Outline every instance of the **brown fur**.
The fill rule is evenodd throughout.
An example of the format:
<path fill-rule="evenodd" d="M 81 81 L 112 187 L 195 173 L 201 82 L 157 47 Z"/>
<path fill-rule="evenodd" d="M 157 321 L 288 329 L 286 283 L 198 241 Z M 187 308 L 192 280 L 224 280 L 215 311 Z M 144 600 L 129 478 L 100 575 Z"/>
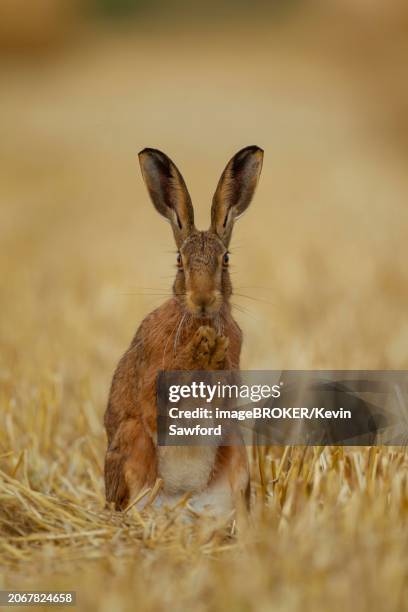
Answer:
<path fill-rule="evenodd" d="M 193 208 L 182 177 L 171 161 L 159 151 L 146 150 L 140 155 L 143 175 L 156 208 L 171 221 L 180 256 L 179 267 L 173 287 L 174 296 L 146 317 L 140 326 L 129 348 L 120 361 L 113 377 L 108 405 L 104 420 L 108 441 L 105 463 L 106 500 L 122 510 L 136 494 L 146 487 L 152 487 L 158 475 L 156 381 L 158 370 L 196 370 L 239 369 L 242 333 L 232 316 L 229 300 L 232 290 L 228 269 L 225 260 L 227 246 L 214 226 L 208 232 L 198 232 L 194 227 Z M 249 486 L 247 456 L 243 445 L 219 446 L 208 486 L 224 476 L 234 497 L 248 493 Z M 253 155 L 259 156 L 259 149 L 248 148 L 248 159 L 253 164 Z M 234 187 L 239 194 L 248 186 L 246 182 L 240 191 L 239 184 Z M 229 170 L 228 181 L 234 180 Z M 251 175 L 248 180 L 255 182 L 255 177 Z"/>

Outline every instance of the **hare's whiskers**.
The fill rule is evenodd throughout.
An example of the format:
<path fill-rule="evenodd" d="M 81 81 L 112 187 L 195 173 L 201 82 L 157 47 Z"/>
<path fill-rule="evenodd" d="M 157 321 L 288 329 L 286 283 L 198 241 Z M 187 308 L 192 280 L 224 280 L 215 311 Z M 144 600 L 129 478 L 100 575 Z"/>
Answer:
<path fill-rule="evenodd" d="M 176 329 L 178 324 L 176 324 L 176 325 L 172 331 L 168 336 L 164 346 L 162 360 L 162 368 L 164 369 L 165 360 L 165 356 L 168 344 L 172 336 Z"/>
<path fill-rule="evenodd" d="M 175 335 L 174 344 L 174 355 L 176 354 L 177 346 L 179 338 L 182 328 L 184 322 L 187 316 L 187 313 L 184 313 L 182 316 L 178 326 L 177 331 Z"/>
<path fill-rule="evenodd" d="M 218 312 L 216 320 L 217 332 L 218 335 L 222 335 L 224 330 L 223 320 L 221 314 L 219 313 Z"/>
<path fill-rule="evenodd" d="M 238 293 L 234 291 L 234 295 L 240 297 L 263 303 L 271 304 L 275 303 L 269 300 L 262 298 L 251 296 L 246 294 Z"/>
<path fill-rule="evenodd" d="M 238 311 L 248 316 L 253 319 L 259 321 L 263 319 L 259 318 L 261 317 L 255 316 L 253 312 L 235 303 L 231 302 L 231 306 Z"/>

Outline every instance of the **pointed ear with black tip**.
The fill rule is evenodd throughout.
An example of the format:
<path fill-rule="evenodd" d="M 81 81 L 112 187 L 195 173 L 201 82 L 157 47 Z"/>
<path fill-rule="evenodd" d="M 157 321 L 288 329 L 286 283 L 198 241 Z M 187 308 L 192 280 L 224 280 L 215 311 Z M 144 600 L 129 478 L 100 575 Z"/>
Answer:
<path fill-rule="evenodd" d="M 194 230 L 194 213 L 190 196 L 182 176 L 173 162 L 163 153 L 157 149 L 146 148 L 139 153 L 139 160 L 144 181 L 146 185 L 151 199 L 157 211 L 171 223 L 176 243 L 179 248 L 184 240 Z"/>
<path fill-rule="evenodd" d="M 211 230 L 216 233 L 227 247 L 230 241 L 232 230 L 234 223 L 247 209 L 254 194 L 262 168 L 263 156 L 263 150 L 256 146 L 248 146 L 237 153 L 228 163 L 220 179 L 214 195 L 211 211 Z"/>

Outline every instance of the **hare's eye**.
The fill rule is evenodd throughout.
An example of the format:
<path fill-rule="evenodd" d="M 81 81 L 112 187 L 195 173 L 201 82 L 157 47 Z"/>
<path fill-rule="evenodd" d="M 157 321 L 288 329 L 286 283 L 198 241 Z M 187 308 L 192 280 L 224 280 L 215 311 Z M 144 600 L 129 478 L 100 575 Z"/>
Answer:
<path fill-rule="evenodd" d="M 228 266 L 229 262 L 229 254 L 228 252 L 224 254 L 223 259 L 223 264 L 224 266 Z"/>
<path fill-rule="evenodd" d="M 178 251 L 177 256 L 177 266 L 180 268 L 182 268 L 182 260 L 181 255 Z"/>

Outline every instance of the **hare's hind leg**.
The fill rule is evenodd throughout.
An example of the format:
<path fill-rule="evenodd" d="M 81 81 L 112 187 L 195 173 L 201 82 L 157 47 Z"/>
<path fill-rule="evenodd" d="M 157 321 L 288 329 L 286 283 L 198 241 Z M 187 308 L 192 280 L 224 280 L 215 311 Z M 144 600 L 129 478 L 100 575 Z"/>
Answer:
<path fill-rule="evenodd" d="M 107 502 L 113 502 L 116 510 L 123 510 L 143 488 L 153 486 L 157 473 L 157 465 L 156 450 L 150 437 L 139 419 L 134 418 L 121 421 L 109 445 L 105 459 L 105 478 L 106 498 Z"/>

